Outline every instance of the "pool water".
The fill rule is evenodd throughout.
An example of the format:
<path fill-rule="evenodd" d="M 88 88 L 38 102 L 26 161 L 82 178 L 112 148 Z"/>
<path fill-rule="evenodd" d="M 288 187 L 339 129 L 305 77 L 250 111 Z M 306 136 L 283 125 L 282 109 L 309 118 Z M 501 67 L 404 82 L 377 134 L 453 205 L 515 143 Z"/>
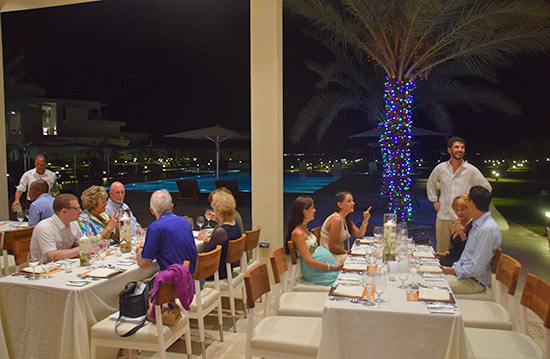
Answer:
<path fill-rule="evenodd" d="M 284 193 L 313 193 L 340 178 L 342 175 L 334 175 L 330 173 L 284 173 Z M 148 192 L 153 192 L 159 189 L 165 189 L 171 192 L 178 192 L 176 180 L 185 179 L 197 179 L 201 192 L 208 193 L 215 189 L 215 174 L 205 174 L 196 176 L 168 179 L 137 183 L 125 184 L 126 190 L 134 190 Z M 251 177 L 249 172 L 244 172 L 237 171 L 225 173 L 220 175 L 220 180 L 237 180 L 240 192 L 251 192 Z"/>

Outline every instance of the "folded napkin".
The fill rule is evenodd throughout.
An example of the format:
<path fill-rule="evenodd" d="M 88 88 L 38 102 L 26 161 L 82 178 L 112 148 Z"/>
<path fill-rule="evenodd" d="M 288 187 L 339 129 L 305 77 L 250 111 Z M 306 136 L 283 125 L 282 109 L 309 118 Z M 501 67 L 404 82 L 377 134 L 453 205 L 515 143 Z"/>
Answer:
<path fill-rule="evenodd" d="M 421 265 L 418 271 L 420 273 L 442 273 L 442 269 L 438 266 L 432 265 Z"/>
<path fill-rule="evenodd" d="M 428 288 L 420 287 L 419 290 L 419 294 L 418 296 L 420 300 L 441 301 L 450 301 L 450 298 L 449 291 L 444 289 L 440 289 Z"/>
<path fill-rule="evenodd" d="M 116 269 L 106 268 L 97 268 L 88 273 L 87 272 L 87 277 L 106 278 L 107 278 L 119 272 L 121 272 L 120 271 Z"/>
<path fill-rule="evenodd" d="M 435 258 L 433 252 L 429 251 L 415 251 L 414 253 L 413 251 L 413 256 L 416 258 Z"/>
<path fill-rule="evenodd" d="M 40 264 L 35 267 L 35 273 L 37 274 L 41 273 L 45 273 L 45 271 Z M 58 268 L 56 264 L 51 264 L 47 267 L 49 267 L 50 272 Z M 27 267 L 22 270 L 22 271 L 30 273 L 33 273 L 32 267 Z"/>
<path fill-rule="evenodd" d="M 341 296 L 353 298 L 363 298 L 364 288 L 365 287 L 361 286 L 360 286 L 338 285 L 333 291 L 333 295 L 337 296 Z"/>
<path fill-rule="evenodd" d="M 345 263 L 342 269 L 344 270 L 351 271 L 363 271 L 367 270 L 367 266 L 366 262 L 364 263 Z"/>
<path fill-rule="evenodd" d="M 374 238 L 372 237 L 366 237 L 362 238 L 356 239 L 356 242 L 362 244 L 373 244 L 374 242 Z"/>
<path fill-rule="evenodd" d="M 367 253 L 367 248 L 353 248 L 350 254 L 353 255 L 360 255 L 365 256 Z"/>

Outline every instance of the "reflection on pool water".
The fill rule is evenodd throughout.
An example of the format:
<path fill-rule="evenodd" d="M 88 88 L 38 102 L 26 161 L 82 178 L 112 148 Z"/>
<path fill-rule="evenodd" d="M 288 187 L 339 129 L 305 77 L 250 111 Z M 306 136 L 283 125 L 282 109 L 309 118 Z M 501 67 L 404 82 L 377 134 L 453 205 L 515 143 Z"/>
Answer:
<path fill-rule="evenodd" d="M 313 193 L 340 178 L 341 174 L 321 173 L 284 173 L 284 192 L 289 193 Z M 201 192 L 208 193 L 215 189 L 215 173 L 195 176 L 176 178 L 137 183 L 125 184 L 126 190 L 134 190 L 148 192 L 153 192 L 159 189 L 165 189 L 171 192 L 178 192 L 176 180 L 183 179 L 197 179 Z M 220 175 L 220 179 L 227 180 L 237 180 L 240 192 L 251 192 L 251 178 L 249 172 L 230 172 Z"/>

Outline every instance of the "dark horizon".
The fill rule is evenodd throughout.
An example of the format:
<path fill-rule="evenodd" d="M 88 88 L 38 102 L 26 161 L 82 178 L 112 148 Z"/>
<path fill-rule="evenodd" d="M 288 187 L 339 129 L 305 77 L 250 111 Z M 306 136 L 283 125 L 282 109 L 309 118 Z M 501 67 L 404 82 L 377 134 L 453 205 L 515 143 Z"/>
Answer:
<path fill-rule="evenodd" d="M 23 81 L 39 85 L 45 89 L 48 97 L 100 101 L 108 105 L 105 112 L 109 120 L 127 122 L 122 131 L 150 133 L 155 140 L 162 139 L 161 135 L 220 124 L 243 132 L 250 132 L 250 96 L 249 1 L 209 1 L 191 0 L 185 1 L 117 0 L 1 14 L 5 69 L 19 55 L 25 55 L 23 66 L 28 72 Z M 519 104 L 524 114 L 521 118 L 510 118 L 494 111 L 479 113 L 463 108 L 454 108 L 456 135 L 467 138 L 469 153 L 514 151 L 518 140 L 550 143 L 550 121 L 545 119 L 546 110 L 545 101 L 550 93 L 546 85 L 550 80 L 547 55 L 521 57 L 513 68 L 500 70 L 501 80 L 500 89 Z M 299 18 L 289 16 L 284 12 L 284 100 L 285 152 L 320 152 L 332 149 L 367 149 L 366 140 L 348 139 L 350 135 L 373 128 L 363 118 L 364 114 L 351 112 L 339 115 L 317 147 L 315 130 L 298 144 L 290 143 L 288 134 L 297 115 L 315 91 L 316 76 L 306 69 L 305 61 L 327 61 L 331 56 L 324 48 L 302 33 L 303 25 Z M 416 115 L 414 125 L 435 130 L 434 124 Z"/>

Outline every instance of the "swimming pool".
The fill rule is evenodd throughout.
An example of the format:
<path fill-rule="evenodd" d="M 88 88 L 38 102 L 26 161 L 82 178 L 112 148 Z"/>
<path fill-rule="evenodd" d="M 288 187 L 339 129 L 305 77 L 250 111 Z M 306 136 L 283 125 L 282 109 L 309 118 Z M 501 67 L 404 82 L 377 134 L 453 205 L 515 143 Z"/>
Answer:
<path fill-rule="evenodd" d="M 284 172 L 284 193 L 313 193 L 340 178 L 342 175 L 334 175 L 330 173 L 288 173 Z M 171 192 L 178 192 L 176 180 L 183 179 L 197 179 L 201 192 L 208 193 L 215 189 L 215 174 L 206 174 L 196 176 L 168 179 L 137 183 L 125 184 L 126 190 L 134 190 L 148 192 L 153 192 L 159 189 L 165 189 Z M 251 192 L 251 177 L 249 172 L 242 172 L 236 171 L 225 173 L 220 175 L 220 179 L 227 180 L 236 180 L 241 192 Z"/>

